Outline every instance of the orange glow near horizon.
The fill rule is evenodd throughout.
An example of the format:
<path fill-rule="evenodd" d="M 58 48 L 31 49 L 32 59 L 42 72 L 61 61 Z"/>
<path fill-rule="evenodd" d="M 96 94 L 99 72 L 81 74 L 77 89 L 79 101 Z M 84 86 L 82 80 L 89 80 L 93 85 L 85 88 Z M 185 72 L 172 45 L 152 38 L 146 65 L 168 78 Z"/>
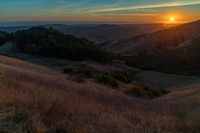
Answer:
<path fill-rule="evenodd" d="M 198 16 L 196 14 L 182 13 L 170 13 L 166 14 L 163 14 L 161 18 L 160 19 L 161 21 L 160 22 L 164 24 L 173 24 L 171 25 L 176 24 L 182 24 L 190 22 L 197 20 Z"/>
<path fill-rule="evenodd" d="M 182 18 L 184 17 L 179 14 L 167 14 L 169 15 L 165 15 L 165 17 L 163 19 L 163 23 L 168 24 L 180 24 L 185 22 L 186 21 Z"/>

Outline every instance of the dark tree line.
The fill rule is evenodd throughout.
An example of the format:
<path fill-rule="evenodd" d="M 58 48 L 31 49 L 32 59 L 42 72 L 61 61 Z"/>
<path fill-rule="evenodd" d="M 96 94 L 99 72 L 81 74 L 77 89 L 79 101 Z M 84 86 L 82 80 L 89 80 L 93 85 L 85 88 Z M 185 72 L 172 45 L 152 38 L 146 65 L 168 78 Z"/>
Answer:
<path fill-rule="evenodd" d="M 3 43 L 7 42 L 7 40 L 8 34 L 4 32 L 1 32 L 0 30 L 0 45 L 5 44 Z"/>
<path fill-rule="evenodd" d="M 63 58 L 73 60 L 81 60 L 90 59 L 102 62 L 111 62 L 113 56 L 109 53 L 101 49 L 96 46 L 91 42 L 85 39 L 76 37 L 71 35 L 66 35 L 52 28 L 36 27 L 34 27 L 27 30 L 23 30 L 12 33 L 7 36 L 8 40 L 12 41 L 17 47 L 20 51 L 21 52 L 29 54 L 46 56 L 49 57 Z"/>

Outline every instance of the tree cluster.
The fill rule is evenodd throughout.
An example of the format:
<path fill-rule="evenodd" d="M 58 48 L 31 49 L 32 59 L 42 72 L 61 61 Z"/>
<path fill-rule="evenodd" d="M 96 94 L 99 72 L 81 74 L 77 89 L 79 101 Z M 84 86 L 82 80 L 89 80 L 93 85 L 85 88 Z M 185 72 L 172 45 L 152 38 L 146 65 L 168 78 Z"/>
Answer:
<path fill-rule="evenodd" d="M 91 42 L 83 38 L 78 38 L 74 36 L 70 35 L 66 35 L 52 28 L 36 27 L 34 27 L 27 30 L 24 30 L 18 31 L 9 35 L 10 40 L 18 47 L 21 52 L 29 54 L 46 56 L 49 57 L 61 58 L 73 60 L 82 60 L 89 59 L 98 61 L 103 62 L 108 62 L 112 61 L 112 55 L 109 53 L 101 49 L 96 46 Z"/>

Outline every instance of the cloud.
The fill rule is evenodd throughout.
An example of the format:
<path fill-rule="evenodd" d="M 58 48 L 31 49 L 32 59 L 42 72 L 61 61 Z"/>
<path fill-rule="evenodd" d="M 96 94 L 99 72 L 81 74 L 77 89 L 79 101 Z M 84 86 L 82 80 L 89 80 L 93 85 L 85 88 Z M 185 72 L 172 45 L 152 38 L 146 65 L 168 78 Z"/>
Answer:
<path fill-rule="evenodd" d="M 145 5 L 132 6 L 122 7 L 117 7 L 111 8 L 97 9 L 88 11 L 87 13 L 96 13 L 107 12 L 122 11 L 132 10 L 145 9 L 158 8 L 173 7 L 180 6 L 184 6 L 193 5 L 200 4 L 200 1 L 198 1 L 200 0 L 196 1 L 180 2 L 176 2 L 168 3 L 170 2 L 166 3 L 159 4 Z"/>

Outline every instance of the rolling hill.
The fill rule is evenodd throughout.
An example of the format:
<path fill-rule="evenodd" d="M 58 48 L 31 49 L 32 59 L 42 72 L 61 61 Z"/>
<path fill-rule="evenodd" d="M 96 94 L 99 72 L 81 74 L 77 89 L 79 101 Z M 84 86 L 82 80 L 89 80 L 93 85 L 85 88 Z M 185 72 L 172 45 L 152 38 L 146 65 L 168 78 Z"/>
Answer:
<path fill-rule="evenodd" d="M 157 71 L 168 73 L 179 74 L 183 75 L 198 76 L 200 75 L 200 68 L 199 70 L 200 62 L 199 64 L 200 56 L 199 52 L 200 48 L 200 34 L 199 30 L 200 26 L 200 21 L 194 21 L 196 22 L 188 23 L 183 25 L 177 26 L 149 34 L 146 34 L 131 38 L 132 39 L 125 39 L 118 40 L 111 42 L 106 43 L 101 45 L 102 48 L 108 51 L 118 53 L 122 56 L 122 60 L 125 60 L 127 64 L 144 70 Z"/>
<path fill-rule="evenodd" d="M 119 25 L 105 24 L 81 25 L 62 25 L 57 24 L 53 25 L 47 25 L 47 27 L 51 27 L 60 31 L 67 34 L 71 34 L 76 36 L 85 38 L 98 44 L 108 41 L 114 40 L 122 38 L 128 38 L 142 34 L 154 32 L 164 28 L 165 27 L 161 24 L 123 24 Z"/>
<path fill-rule="evenodd" d="M 145 36 L 140 36 L 136 38 L 134 37 L 127 39 L 116 40 L 112 42 L 107 42 L 109 43 L 105 44 L 103 48 L 109 51 L 111 51 L 119 53 L 131 53 L 136 52 L 158 50 L 158 51 L 161 49 L 168 49 L 166 50 L 175 49 L 184 46 L 190 45 L 190 42 L 194 39 L 200 36 L 199 27 L 200 29 L 200 21 L 197 21 L 193 22 L 177 26 L 162 30 L 149 34 L 143 35 Z M 120 47 L 117 51 L 115 50 L 117 46 Z M 115 49 L 114 50 L 111 48 L 115 47 Z"/>
<path fill-rule="evenodd" d="M 121 38 L 128 38 L 142 34 L 149 33 L 165 28 L 166 27 L 161 24 L 124 24 L 119 25 L 105 24 L 78 24 L 74 25 L 60 24 L 50 24 L 46 25 L 40 25 L 47 28 L 49 28 L 51 27 L 57 30 L 66 34 L 70 34 L 75 36 L 79 38 L 85 38 L 97 44 L 112 40 L 115 40 Z M 19 30 L 26 30 L 32 27 L 30 26 L 5 26 L 4 27 L 0 27 L 0 31 L 4 31 L 10 33 L 15 32 Z"/>
<path fill-rule="evenodd" d="M 199 120 L 200 120 L 199 113 L 200 105 L 199 101 L 200 93 L 199 87 L 200 81 L 199 77 L 168 74 L 152 71 L 143 71 L 142 69 L 151 69 L 170 72 L 177 72 L 177 67 L 181 72 L 190 73 L 198 68 L 199 56 L 197 56 L 198 50 L 198 31 L 182 42 L 184 42 L 195 36 L 194 44 L 181 47 L 174 44 L 164 50 L 156 46 L 161 51 L 156 53 L 142 52 L 135 55 L 118 57 L 121 60 L 110 61 L 110 54 L 98 48 L 91 42 L 85 39 L 69 35 L 64 34 L 52 28 L 38 27 L 32 27 L 32 28 L 6 34 L 6 43 L 3 42 L 0 48 L 0 54 L 8 55 L 17 58 L 12 58 L 0 55 L 0 132 L 28 132 L 41 133 L 46 132 L 55 133 L 59 132 L 82 133 L 92 132 L 93 133 L 111 132 L 120 133 L 141 133 L 164 132 L 170 132 L 174 133 L 181 132 L 200 132 Z M 184 33 L 184 40 L 186 35 L 183 31 L 187 29 L 189 34 L 190 26 L 184 25 L 149 34 L 141 34 L 131 38 L 131 42 L 139 42 L 143 39 L 148 39 L 151 35 L 157 38 L 157 34 L 160 34 L 159 38 L 166 37 L 170 30 L 179 29 L 180 33 Z M 171 61 L 171 68 L 167 65 L 163 65 L 167 61 Z M 198 21 L 190 24 L 198 28 Z M 43 64 L 49 67 L 32 64 L 33 63 Z M 111 29 L 110 25 L 100 25 Z M 175 41 L 171 35 L 169 41 Z M 141 68 L 141 69 L 130 67 L 131 65 Z M 186 53 L 191 56 L 182 56 Z M 127 40 L 125 37 L 119 41 Z M 127 44 L 127 49 L 132 50 Z M 106 46 L 105 43 L 98 46 Z M 185 27 L 182 31 L 180 27 Z M 0 34 L 4 36 L 4 31 Z M 151 47 L 147 47 L 150 52 Z M 131 64 L 127 63 L 132 60 Z M 131 54 L 127 50 L 126 53 Z M 27 62 L 21 60 L 29 60 Z M 165 43 L 165 41 L 158 40 Z M 129 65 L 125 65 L 124 62 Z"/>
<path fill-rule="evenodd" d="M 65 132 L 77 133 L 84 132 L 92 132 L 96 133 L 107 132 L 126 133 L 133 132 L 138 133 L 145 132 L 182 132 L 184 131 L 199 132 L 199 126 L 197 122 L 199 119 L 199 113 L 198 111 L 199 105 L 197 97 L 199 97 L 198 88 L 195 84 L 191 87 L 177 90 L 157 99 L 149 100 L 145 100 L 128 96 L 114 89 L 96 83 L 90 80 L 84 83 L 79 83 L 72 81 L 58 71 L 24 62 L 13 58 L 9 58 L 4 56 L 0 56 L 0 82 L 1 86 L 0 101 L 0 132 L 14 132 L 12 131 L 24 132 Z M 174 98 L 178 98 L 179 100 L 174 101 Z M 186 95 L 188 100 L 184 101 Z M 187 103 L 188 106 L 183 106 Z"/>

